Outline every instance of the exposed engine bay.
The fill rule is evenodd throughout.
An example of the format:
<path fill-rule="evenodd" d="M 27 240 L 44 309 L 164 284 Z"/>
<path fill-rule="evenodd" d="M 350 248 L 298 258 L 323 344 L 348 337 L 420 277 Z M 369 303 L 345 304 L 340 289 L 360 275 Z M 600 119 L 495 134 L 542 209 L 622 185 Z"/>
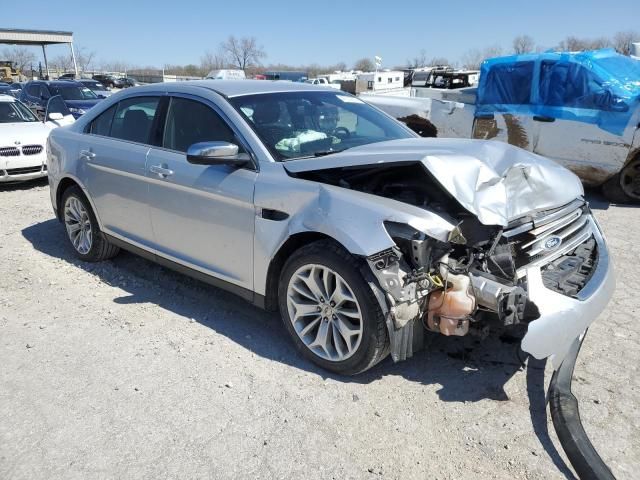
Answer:
<path fill-rule="evenodd" d="M 445 241 L 438 240 L 405 224 L 387 221 L 383 225 L 396 246 L 367 257 L 369 265 L 385 292 L 395 335 L 391 335 L 393 359 L 397 361 L 409 357 L 419 346 L 417 330 L 423 325 L 427 330 L 449 336 L 486 335 L 490 329 L 526 325 L 541 317 L 538 305 L 529 298 L 526 271 L 532 266 L 539 267 L 545 287 L 566 296 L 575 297 L 589 280 L 597 264 L 597 246 L 592 235 L 589 210 L 582 198 L 562 207 L 533 213 L 510 222 L 507 226 L 483 224 L 440 185 L 420 162 L 406 162 L 393 164 L 335 168 L 297 173 L 296 177 L 389 198 L 434 212 L 456 225 Z"/>

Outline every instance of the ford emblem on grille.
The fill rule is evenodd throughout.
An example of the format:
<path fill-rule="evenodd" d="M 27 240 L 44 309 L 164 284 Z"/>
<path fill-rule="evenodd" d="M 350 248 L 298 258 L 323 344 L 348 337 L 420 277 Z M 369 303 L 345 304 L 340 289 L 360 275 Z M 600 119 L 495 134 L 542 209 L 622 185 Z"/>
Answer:
<path fill-rule="evenodd" d="M 547 250 L 552 250 L 560 246 L 562 242 L 562 239 L 558 236 L 550 236 L 544 243 L 544 248 Z"/>

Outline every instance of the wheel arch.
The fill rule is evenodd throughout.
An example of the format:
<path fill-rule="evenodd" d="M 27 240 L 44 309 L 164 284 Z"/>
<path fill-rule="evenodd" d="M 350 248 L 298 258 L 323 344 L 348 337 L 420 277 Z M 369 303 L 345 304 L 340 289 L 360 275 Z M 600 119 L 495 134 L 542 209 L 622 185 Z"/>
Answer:
<path fill-rule="evenodd" d="M 72 176 L 65 176 L 58 181 L 56 189 L 55 203 L 57 216 L 60 221 L 63 217 L 61 201 L 65 191 L 71 187 L 76 186 L 80 188 L 83 192 L 90 204 L 99 226 L 102 230 L 102 224 L 96 207 L 85 186 L 76 178 Z"/>
<path fill-rule="evenodd" d="M 267 271 L 264 308 L 269 311 L 278 311 L 278 288 L 279 278 L 286 260 L 297 250 L 304 246 L 320 240 L 330 240 L 341 246 L 345 251 L 350 252 L 342 243 L 327 234 L 314 231 L 305 231 L 292 234 L 284 241 L 270 261 Z"/>

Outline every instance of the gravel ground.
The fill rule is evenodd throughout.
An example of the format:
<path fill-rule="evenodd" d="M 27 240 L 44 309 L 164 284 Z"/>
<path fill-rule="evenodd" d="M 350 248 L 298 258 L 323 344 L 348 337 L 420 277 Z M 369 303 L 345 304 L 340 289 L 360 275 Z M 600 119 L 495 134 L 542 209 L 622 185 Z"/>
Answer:
<path fill-rule="evenodd" d="M 537 360 L 521 364 L 517 342 L 492 336 L 480 343 L 470 339 L 435 337 L 429 348 L 405 363 L 394 364 L 389 360 L 355 379 L 336 377 L 318 369 L 296 354 L 277 317 L 254 308 L 240 299 L 126 253 L 104 264 L 84 264 L 74 260 L 60 224 L 53 219 L 46 182 L 38 182 L 14 187 L 0 187 L 0 473 L 1 479 L 202 478 L 434 479 L 505 478 L 548 479 L 574 477 L 553 430 L 545 402 L 551 367 Z M 634 478 L 640 470 L 639 345 L 638 296 L 628 291 L 638 280 L 640 222 L 637 208 L 610 205 L 596 197 L 590 198 L 606 233 L 617 269 L 617 292 L 609 307 L 589 331 L 576 367 L 573 391 L 580 400 L 583 422 L 597 449 L 619 478 Z"/>

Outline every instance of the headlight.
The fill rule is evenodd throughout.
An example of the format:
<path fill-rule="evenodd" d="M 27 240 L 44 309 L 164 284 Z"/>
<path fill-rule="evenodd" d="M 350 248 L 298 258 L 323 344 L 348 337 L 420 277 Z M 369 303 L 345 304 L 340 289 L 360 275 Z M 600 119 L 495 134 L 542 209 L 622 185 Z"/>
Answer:
<path fill-rule="evenodd" d="M 69 106 L 69 111 L 72 113 L 76 113 L 81 115 L 85 113 L 85 110 L 80 108 L 70 107 Z"/>

